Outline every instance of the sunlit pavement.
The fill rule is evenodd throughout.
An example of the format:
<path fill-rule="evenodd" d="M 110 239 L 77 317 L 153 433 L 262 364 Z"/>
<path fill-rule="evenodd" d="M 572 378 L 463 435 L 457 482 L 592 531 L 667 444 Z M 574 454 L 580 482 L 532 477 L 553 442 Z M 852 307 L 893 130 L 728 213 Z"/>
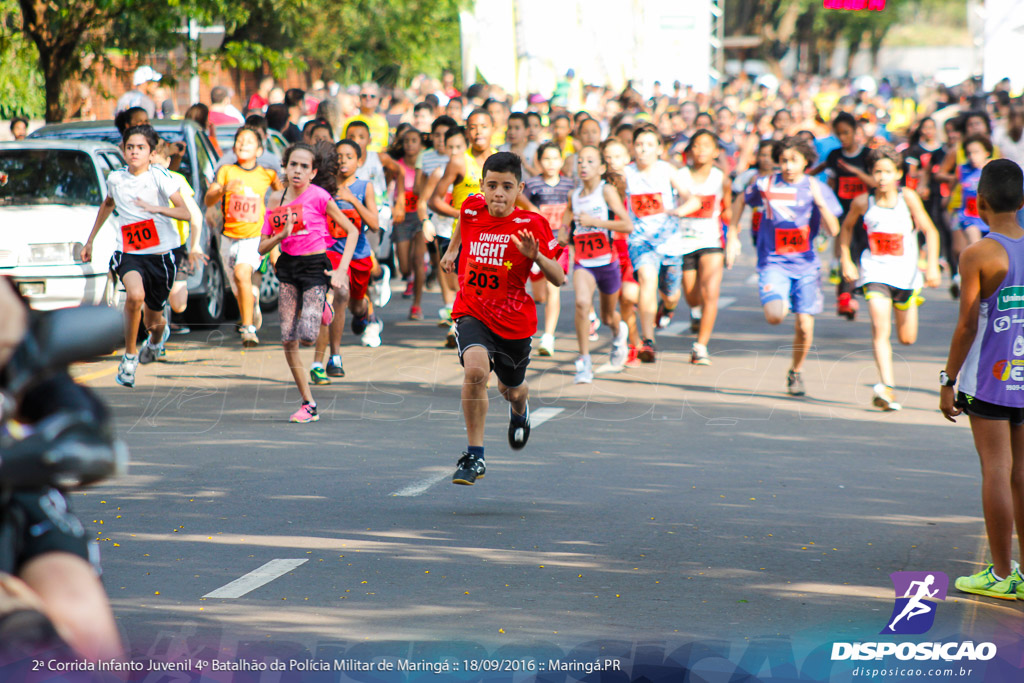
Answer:
<path fill-rule="evenodd" d="M 773 328 L 763 321 L 750 260 L 727 273 L 722 297 L 729 297 L 710 347 L 713 366 L 691 367 L 685 307 L 659 343 L 659 363 L 598 376 L 592 385 L 573 385 L 572 293 L 564 291 L 556 355 L 530 364 L 531 409 L 547 421 L 536 426 L 527 449 L 513 453 L 506 444 L 507 407 L 492 388 L 486 446 L 487 476 L 472 487 L 454 487 L 449 479 L 465 443 L 459 400 L 461 373 L 455 352 L 442 348 L 442 333 L 429 318 L 441 303 L 436 292 L 425 295 L 426 322 L 409 322 L 399 283 L 384 314 L 384 347 L 363 349 L 347 329 L 343 349 L 346 378 L 313 389 L 322 419 L 313 425 L 287 423 L 299 400 L 280 347 L 276 317 L 268 316 L 258 349 L 244 352 L 230 324 L 171 339 L 165 361 L 139 368 L 134 390 L 114 384 L 115 358 L 75 367 L 75 373 L 110 402 L 133 457 L 128 475 L 73 496 L 74 507 L 101 543 L 104 579 L 126 641 L 137 656 L 195 641 L 297 643 L 310 648 L 325 641 L 468 640 L 486 643 L 579 642 L 594 638 L 752 638 L 768 636 L 852 640 L 877 636 L 893 607 L 892 571 L 942 571 L 952 578 L 978 570 L 985 555 L 978 464 L 965 418 L 952 426 L 937 411 L 937 375 L 943 364 L 957 309 L 946 290 L 926 290 L 919 343 L 895 348 L 900 413 L 882 413 L 869 405 L 876 380 L 865 308 L 856 323 L 835 317 L 830 286 L 805 375 L 809 396 L 798 400 L 784 394 L 792 323 Z M 983 636 L 1019 606 L 957 594 L 953 587 L 937 615 L 937 630 Z M 606 361 L 610 335 L 603 328 L 594 352 L 595 368 Z"/>

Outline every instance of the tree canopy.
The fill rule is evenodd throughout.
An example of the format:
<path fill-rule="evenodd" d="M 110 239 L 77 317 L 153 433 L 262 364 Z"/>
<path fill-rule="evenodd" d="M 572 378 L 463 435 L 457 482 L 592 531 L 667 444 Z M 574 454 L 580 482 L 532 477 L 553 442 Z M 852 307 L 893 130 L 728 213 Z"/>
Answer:
<path fill-rule="evenodd" d="M 63 85 L 70 79 L 82 75 L 87 64 L 113 50 L 141 56 L 182 46 L 189 17 L 203 24 L 224 24 L 225 43 L 212 56 L 230 67 L 259 72 L 267 65 L 278 76 L 291 67 L 317 67 L 328 77 L 350 80 L 374 77 L 393 84 L 421 72 L 457 66 L 460 54 L 458 11 L 472 0 L 184 0 L 157 3 L 141 0 L 0 0 L 0 54 L 6 67 L 0 77 L 0 90 L 5 102 L 18 102 L 12 113 L 35 113 L 40 104 L 38 90 L 41 83 L 48 122 L 64 118 Z M 24 71 L 39 75 L 35 81 L 23 78 Z"/>

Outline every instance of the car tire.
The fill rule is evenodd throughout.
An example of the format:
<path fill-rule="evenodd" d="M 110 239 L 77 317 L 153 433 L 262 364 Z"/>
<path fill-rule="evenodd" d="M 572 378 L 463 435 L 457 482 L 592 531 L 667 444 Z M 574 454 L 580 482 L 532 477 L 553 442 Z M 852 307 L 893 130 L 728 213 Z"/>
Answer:
<path fill-rule="evenodd" d="M 222 321 L 224 314 L 226 285 L 220 259 L 213 256 L 205 265 L 203 269 L 203 293 L 190 297 L 187 312 L 194 323 L 201 325 L 217 325 Z"/>

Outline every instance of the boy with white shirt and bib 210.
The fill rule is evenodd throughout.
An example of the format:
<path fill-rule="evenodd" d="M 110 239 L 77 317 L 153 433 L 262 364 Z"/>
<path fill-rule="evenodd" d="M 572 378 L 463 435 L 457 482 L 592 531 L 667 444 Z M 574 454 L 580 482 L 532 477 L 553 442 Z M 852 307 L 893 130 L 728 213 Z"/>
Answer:
<path fill-rule="evenodd" d="M 115 381 L 124 386 L 133 387 L 137 365 L 153 362 L 160 356 L 164 329 L 167 324 L 163 312 L 175 279 L 176 265 L 172 251 L 181 245 L 181 239 L 171 220 L 188 221 L 192 217 L 180 192 L 178 183 L 165 168 L 150 163 L 152 154 L 159 143 L 159 137 L 150 125 L 131 127 L 124 132 L 122 148 L 128 165 L 111 173 L 107 179 L 108 195 L 101 205 L 92 230 L 83 248 L 81 258 L 85 263 L 91 260 L 93 244 L 96 234 L 112 214 L 117 232 L 116 248 L 109 264 L 124 284 L 126 293 L 124 313 L 125 353 L 119 365 Z M 140 349 L 136 343 L 140 318 L 149 334 Z"/>

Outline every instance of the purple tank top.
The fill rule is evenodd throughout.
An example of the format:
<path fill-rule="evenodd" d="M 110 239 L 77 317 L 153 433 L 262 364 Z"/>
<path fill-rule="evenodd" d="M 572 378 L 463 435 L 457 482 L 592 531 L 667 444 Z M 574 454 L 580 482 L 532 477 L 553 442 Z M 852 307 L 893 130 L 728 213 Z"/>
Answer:
<path fill-rule="evenodd" d="M 1014 240 L 997 233 L 990 233 L 984 238 L 997 240 L 1007 252 L 1009 263 L 1007 274 L 993 295 L 980 302 L 978 333 L 969 351 L 960 376 L 960 391 L 979 399 L 998 405 L 1015 408 L 1024 407 L 1024 238 Z"/>

